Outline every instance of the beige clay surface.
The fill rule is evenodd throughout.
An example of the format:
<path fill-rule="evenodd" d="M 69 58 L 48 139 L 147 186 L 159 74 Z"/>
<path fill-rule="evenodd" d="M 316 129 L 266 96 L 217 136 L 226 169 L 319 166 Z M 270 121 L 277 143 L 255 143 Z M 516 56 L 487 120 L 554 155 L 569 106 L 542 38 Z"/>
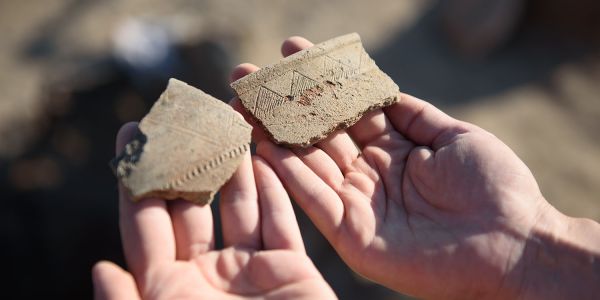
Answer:
<path fill-rule="evenodd" d="M 181 198 L 200 204 L 210 203 L 215 193 L 232 175 L 242 160 L 245 152 L 249 150 L 251 127 L 230 106 L 195 88 L 175 79 L 171 79 L 166 89 L 147 115 L 142 120 L 139 126 L 140 132 L 125 148 L 123 152 L 113 162 L 116 174 L 124 186 L 129 189 L 135 200 L 148 197 L 159 197 L 167 199 Z"/>
<path fill-rule="evenodd" d="M 232 83 L 231 87 L 236 91 L 243 105 L 266 131 L 276 143 L 291 146 L 306 146 L 316 143 L 335 130 L 353 125 L 365 112 L 392 104 L 398 100 L 398 86 L 383 72 L 379 69 L 363 48 L 359 35 L 353 33 L 332 39 L 284 58 L 277 64 L 265 67 Z"/>

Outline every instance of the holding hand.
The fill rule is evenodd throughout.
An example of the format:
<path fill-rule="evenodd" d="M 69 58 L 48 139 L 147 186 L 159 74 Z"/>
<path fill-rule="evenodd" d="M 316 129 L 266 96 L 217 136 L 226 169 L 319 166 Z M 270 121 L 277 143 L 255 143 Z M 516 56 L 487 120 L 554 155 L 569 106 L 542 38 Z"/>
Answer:
<path fill-rule="evenodd" d="M 220 208 L 225 249 L 214 250 L 213 220 L 210 205 L 200 206 L 179 200 L 167 202 L 161 199 L 146 199 L 134 204 L 124 189 L 120 186 L 120 226 L 125 255 L 131 274 L 108 262 L 100 262 L 93 269 L 96 299 L 226 299 L 247 297 L 271 299 L 334 299 L 335 295 L 306 255 L 298 227 L 290 201 L 278 178 L 266 162 L 260 158 L 251 159 L 250 154 L 246 152 L 246 157 L 232 178 L 221 190 Z M 136 124 L 130 123 L 121 128 L 117 138 L 117 154 L 136 132 Z"/>
<path fill-rule="evenodd" d="M 556 225 L 570 222 L 545 201 L 531 172 L 508 147 L 491 134 L 475 126 L 452 118 L 424 101 L 402 94 L 399 102 L 389 107 L 371 112 L 347 130 L 342 130 L 311 147 L 291 150 L 272 144 L 255 125 L 254 139 L 257 143 L 257 153 L 273 167 L 290 193 L 347 264 L 360 274 L 398 291 L 426 298 L 479 298 L 486 297 L 509 298 L 542 295 L 544 281 L 533 278 L 534 261 L 541 252 L 539 235 L 554 238 Z M 286 56 L 313 45 L 303 38 L 295 37 L 287 40 L 282 47 L 282 54 Z M 253 64 L 242 64 L 235 69 L 234 75 L 239 77 L 258 70 Z M 232 105 L 243 114 L 244 110 L 238 101 Z M 546 296 L 558 297 L 547 290 Z"/>

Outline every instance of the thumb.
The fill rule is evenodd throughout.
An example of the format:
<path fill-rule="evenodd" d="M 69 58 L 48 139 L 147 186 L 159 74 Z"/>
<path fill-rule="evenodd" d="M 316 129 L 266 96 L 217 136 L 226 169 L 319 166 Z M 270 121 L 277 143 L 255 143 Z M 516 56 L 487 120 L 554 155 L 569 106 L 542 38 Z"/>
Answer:
<path fill-rule="evenodd" d="M 92 275 L 94 286 L 94 298 L 97 300 L 110 300 L 141 299 L 138 293 L 137 287 L 132 275 L 115 264 L 107 261 L 102 261 L 95 264 L 92 270 Z"/>
<path fill-rule="evenodd" d="M 429 203 L 435 206 L 438 206 L 433 201 L 437 197 L 436 192 L 438 183 L 436 181 L 438 174 L 436 169 L 435 152 L 429 147 L 422 146 L 415 148 L 410 152 L 407 163 L 407 167 L 408 175 L 413 183 L 418 193 Z"/>

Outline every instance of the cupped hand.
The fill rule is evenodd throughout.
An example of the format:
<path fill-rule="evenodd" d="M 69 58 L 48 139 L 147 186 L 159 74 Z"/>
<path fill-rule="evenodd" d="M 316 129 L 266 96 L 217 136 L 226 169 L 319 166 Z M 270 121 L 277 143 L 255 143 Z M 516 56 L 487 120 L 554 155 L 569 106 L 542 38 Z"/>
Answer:
<path fill-rule="evenodd" d="M 544 199 L 531 172 L 509 148 L 491 134 L 475 126 L 452 118 L 426 102 L 401 93 L 399 102 L 389 107 L 370 112 L 352 127 L 340 131 L 311 147 L 292 150 L 272 144 L 256 125 L 253 137 L 258 144 L 257 153 L 273 167 L 292 196 L 349 266 L 360 274 L 398 291 L 426 298 L 452 298 L 517 297 L 525 270 L 523 255 L 527 236 L 543 215 L 551 213 L 552 208 Z M 284 41 L 281 52 L 286 56 L 313 45 L 299 36 Z M 243 64 L 234 69 L 234 76 L 244 75 L 259 69 L 252 64 Z M 239 102 L 232 104 L 251 121 Z"/>
<path fill-rule="evenodd" d="M 221 190 L 220 208 L 225 249 L 214 250 L 213 220 L 210 205 L 200 206 L 180 200 L 166 201 L 159 199 L 146 199 L 134 204 L 125 190 L 120 186 L 120 226 L 125 255 L 131 274 L 111 262 L 100 262 L 94 267 L 93 274 L 96 299 L 236 299 L 240 298 L 269 299 L 334 299 L 335 295 L 306 255 L 294 213 L 289 199 L 277 176 L 265 161 L 259 158 L 252 159 L 247 152 L 245 159 L 232 178 Z M 136 124 L 127 124 L 120 130 L 117 140 L 117 150 L 120 151 L 136 129 Z"/>

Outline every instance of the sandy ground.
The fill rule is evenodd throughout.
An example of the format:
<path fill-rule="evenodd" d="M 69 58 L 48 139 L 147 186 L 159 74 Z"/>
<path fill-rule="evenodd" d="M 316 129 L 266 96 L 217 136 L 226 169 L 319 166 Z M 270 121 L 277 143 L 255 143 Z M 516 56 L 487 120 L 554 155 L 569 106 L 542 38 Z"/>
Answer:
<path fill-rule="evenodd" d="M 119 123 L 140 118 L 151 104 L 133 90 L 104 78 L 103 64 L 89 64 L 111 56 L 113 32 L 128 19 L 150 20 L 171 29 L 178 44 L 193 44 L 199 41 L 210 41 L 227 58 L 217 63 L 199 60 L 197 81 L 217 83 L 199 87 L 213 89 L 216 96 L 228 97 L 226 74 L 236 63 L 247 62 L 263 65 L 278 60 L 280 41 L 291 35 L 301 35 L 318 42 L 353 30 L 360 33 L 366 47 L 380 67 L 396 81 L 401 89 L 430 101 L 454 116 L 474 123 L 492 132 L 510 146 L 531 167 L 546 198 L 559 209 L 569 215 L 600 220 L 600 89 L 600 55 L 584 43 L 558 40 L 542 29 L 526 27 L 498 52 L 485 59 L 463 58 L 450 48 L 439 28 L 439 9 L 436 1 L 396 0 L 377 1 L 260 1 L 128 1 L 78 1 L 0 1 L 0 28 L 4 34 L 0 46 L 0 154 L 0 178 L 8 208 L 2 212 L 3 236 L 16 243 L 7 251 L 16 258 L 11 266 L 19 270 L 21 260 L 46 268 L 37 275 L 14 271 L 34 278 L 18 280 L 16 288 L 28 291 L 27 280 L 45 279 L 46 293 L 28 292 L 32 295 L 56 295 L 62 298 L 89 297 L 90 287 L 87 271 L 95 259 L 110 258 L 122 263 L 115 220 L 116 212 L 114 182 L 105 164 L 111 156 L 112 140 Z M 362 279 L 348 271 L 306 219 L 301 217 L 303 232 L 316 263 L 341 298 L 365 298 L 395 299 L 402 297 Z M 107 93 L 86 93 L 89 82 Z M 82 65 L 88 66 L 82 77 L 74 76 Z M 80 253 L 90 247 L 95 248 L 88 256 Z M 86 237 L 97 233 L 93 240 Z"/>

